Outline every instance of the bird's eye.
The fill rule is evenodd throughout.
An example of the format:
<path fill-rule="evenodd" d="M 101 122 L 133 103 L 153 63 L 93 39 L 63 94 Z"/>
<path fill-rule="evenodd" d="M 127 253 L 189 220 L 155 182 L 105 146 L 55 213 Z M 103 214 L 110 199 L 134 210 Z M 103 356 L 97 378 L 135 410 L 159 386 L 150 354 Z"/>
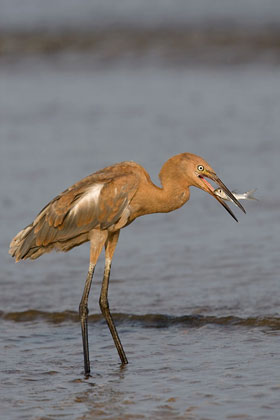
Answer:
<path fill-rule="evenodd" d="M 204 166 L 200 165 L 198 165 L 197 168 L 199 171 L 203 171 L 204 170 Z"/>

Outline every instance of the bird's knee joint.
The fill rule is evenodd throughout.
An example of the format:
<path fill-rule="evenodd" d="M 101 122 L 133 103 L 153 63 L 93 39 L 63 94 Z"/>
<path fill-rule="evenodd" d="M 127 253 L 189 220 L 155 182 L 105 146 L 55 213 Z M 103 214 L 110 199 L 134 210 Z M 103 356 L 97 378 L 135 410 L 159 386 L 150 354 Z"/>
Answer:
<path fill-rule="evenodd" d="M 85 318 L 84 319 L 88 317 L 88 306 L 85 304 L 80 304 L 79 307 L 79 313 L 80 319 L 81 319 Z"/>
<path fill-rule="evenodd" d="M 107 309 L 109 309 L 109 304 L 107 299 L 101 298 L 99 300 L 99 304 L 101 311 L 103 311 Z"/>

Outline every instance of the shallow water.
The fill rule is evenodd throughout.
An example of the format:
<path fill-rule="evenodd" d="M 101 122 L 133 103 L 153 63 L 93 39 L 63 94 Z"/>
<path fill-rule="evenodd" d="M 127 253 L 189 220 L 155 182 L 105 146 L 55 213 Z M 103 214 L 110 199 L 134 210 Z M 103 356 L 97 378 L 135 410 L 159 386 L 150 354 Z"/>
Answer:
<path fill-rule="evenodd" d="M 253 0 L 237 0 L 233 2 L 229 0 L 190 0 L 186 1 L 176 0 L 155 0 L 151 1 L 135 0 L 119 0 L 117 4 L 112 0 L 91 0 L 82 0 L 78 3 L 74 0 L 59 0 L 46 2 L 42 0 L 22 0 L 16 4 L 8 0 L 0 0 L 0 27 L 5 30 L 16 30 L 31 31 L 35 29 L 56 30 L 67 28 L 77 28 L 81 29 L 111 27 L 130 26 L 149 27 L 153 28 L 161 26 L 193 25 L 209 23 L 216 24 L 221 22 L 225 25 L 243 25 L 247 28 L 253 25 L 278 25 L 280 12 L 279 2 L 274 0 Z"/>
<path fill-rule="evenodd" d="M 277 182 L 280 145 L 280 69 L 271 64 L 199 67 L 182 65 L 163 68 L 150 61 L 132 64 L 120 63 L 104 68 L 93 63 L 86 54 L 58 57 L 33 57 L 2 61 L 0 68 L 0 117 L 1 163 L 1 193 L 2 223 L 0 243 L 1 257 L 0 333 L 2 366 L 0 375 L 1 399 L 1 419 L 135 419 L 139 418 L 168 419 L 278 419 L 280 407 L 279 336 L 280 323 L 279 306 L 279 222 L 280 188 Z M 247 216 L 233 209 L 240 221 L 238 225 L 208 194 L 192 189 L 190 202 L 174 213 L 142 217 L 122 232 L 112 267 L 110 293 L 110 304 L 129 362 L 127 366 L 121 367 L 108 330 L 99 313 L 98 301 L 104 258 L 98 264 L 89 303 L 90 314 L 89 333 L 92 377 L 84 380 L 82 347 L 77 312 L 87 270 L 89 249 L 86 244 L 66 254 L 48 254 L 34 262 L 22 262 L 16 265 L 7 253 L 9 242 L 18 231 L 31 222 L 40 209 L 54 196 L 82 177 L 111 163 L 127 159 L 139 162 L 150 172 L 155 183 L 162 163 L 170 156 L 185 151 L 196 153 L 208 160 L 228 187 L 242 191 L 257 188 L 258 202 L 245 202 Z"/>

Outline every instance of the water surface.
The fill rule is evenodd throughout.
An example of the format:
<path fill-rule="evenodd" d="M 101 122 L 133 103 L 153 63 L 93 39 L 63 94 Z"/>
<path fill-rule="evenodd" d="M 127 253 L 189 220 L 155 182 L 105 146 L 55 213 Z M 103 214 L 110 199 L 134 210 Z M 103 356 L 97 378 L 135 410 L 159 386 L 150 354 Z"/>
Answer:
<path fill-rule="evenodd" d="M 280 227 L 279 222 L 280 190 L 278 181 L 280 142 L 280 84 L 279 67 L 272 62 L 244 63 L 234 66 L 161 65 L 148 59 L 129 63 L 125 61 L 103 66 L 84 53 L 59 56 L 33 56 L 1 60 L 0 70 L 1 208 L 1 292 L 0 296 L 1 418 L 6 419 L 159 419 L 278 419 L 280 407 L 279 342 L 279 243 Z M 126 367 L 121 367 L 109 333 L 99 311 L 98 302 L 103 266 L 103 255 L 98 264 L 90 298 L 89 336 L 92 377 L 85 381 L 82 373 L 83 357 L 77 310 L 87 273 L 89 248 L 86 244 L 66 254 L 48 254 L 36 261 L 15 264 L 7 252 L 10 239 L 34 218 L 41 208 L 58 193 L 87 174 L 118 161 L 134 160 L 146 167 L 155 182 L 162 163 L 170 156 L 186 151 L 201 155 L 211 164 L 228 187 L 242 192 L 256 187 L 259 201 L 245 203 L 247 215 L 235 210 L 240 222 L 236 224 L 219 204 L 204 192 L 192 189 L 190 202 L 176 212 L 142 217 L 122 232 L 112 267 L 109 301 L 129 362 Z"/>

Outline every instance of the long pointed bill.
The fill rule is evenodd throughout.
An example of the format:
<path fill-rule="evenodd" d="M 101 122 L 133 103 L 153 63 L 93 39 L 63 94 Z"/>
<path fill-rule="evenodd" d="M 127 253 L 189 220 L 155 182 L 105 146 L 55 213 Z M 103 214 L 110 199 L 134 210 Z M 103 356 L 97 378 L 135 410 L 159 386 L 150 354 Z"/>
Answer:
<path fill-rule="evenodd" d="M 223 199 L 219 197 L 211 191 L 208 192 L 224 207 L 227 211 L 236 221 L 237 223 L 238 221 L 238 220 L 234 214 L 229 206 L 225 203 Z"/>
<path fill-rule="evenodd" d="M 240 203 L 231 192 L 217 176 L 215 173 L 209 171 L 205 171 L 203 175 L 204 176 L 199 176 L 204 182 L 207 187 L 208 191 L 208 193 L 212 195 L 227 211 L 238 223 L 238 220 L 228 205 L 225 203 L 223 199 L 218 196 L 214 193 L 214 188 L 206 181 L 204 177 L 207 177 L 217 183 L 230 199 L 245 213 L 246 213 L 245 209 L 243 207 Z"/>

